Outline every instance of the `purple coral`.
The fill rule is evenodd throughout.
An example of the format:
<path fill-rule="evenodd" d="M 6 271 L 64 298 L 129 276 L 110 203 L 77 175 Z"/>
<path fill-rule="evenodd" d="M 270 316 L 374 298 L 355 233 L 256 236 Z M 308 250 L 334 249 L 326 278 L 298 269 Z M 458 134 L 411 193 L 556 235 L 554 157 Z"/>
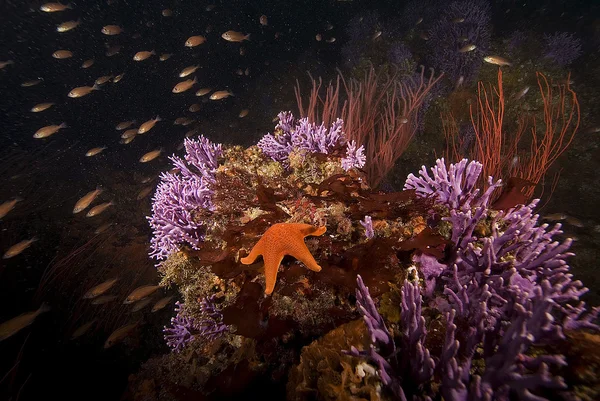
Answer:
<path fill-rule="evenodd" d="M 196 326 L 200 332 L 201 335 L 211 340 L 221 337 L 229 331 L 229 326 L 223 323 L 223 316 L 221 311 L 216 307 L 215 302 L 216 295 L 213 295 L 206 297 L 200 302 L 201 318 L 197 322 Z"/>
<path fill-rule="evenodd" d="M 364 146 L 362 145 L 357 148 L 356 142 L 353 140 L 347 143 L 346 156 L 341 159 L 342 168 L 347 171 L 353 168 L 363 168 L 366 162 L 366 157 L 364 153 Z"/>
<path fill-rule="evenodd" d="M 546 400 L 530 392 L 543 387 L 561 389 L 565 388 L 562 378 L 549 374 L 549 365 L 558 366 L 567 364 L 561 355 L 542 355 L 533 357 L 526 354 L 530 346 L 554 330 L 550 313 L 551 303 L 542 290 L 549 288 L 549 283 L 536 289 L 534 297 L 527 301 L 530 305 L 516 304 L 514 319 L 501 334 L 486 329 L 487 310 L 484 304 L 472 302 L 472 314 L 479 319 L 476 324 L 461 331 L 457 330 L 455 309 L 446 314 L 446 333 L 440 356 L 433 357 L 426 345 L 427 334 L 426 321 L 422 313 L 422 299 L 419 286 L 406 280 L 402 289 L 400 346 L 396 348 L 396 341 L 387 327 L 360 276 L 358 276 L 356 296 L 358 308 L 367 326 L 371 342 L 368 352 L 352 347 L 346 354 L 366 358 L 377 366 L 377 372 L 383 383 L 398 400 L 428 400 L 435 399 L 436 386 L 447 401 L 509 399 L 510 392 L 516 394 L 519 399 L 531 401 Z M 478 348 L 483 348 L 485 367 L 481 375 L 471 374 L 474 359 Z M 441 379 L 441 386 L 428 385 L 436 376 Z"/>
<path fill-rule="evenodd" d="M 543 57 L 550 60 L 557 65 L 561 67 L 565 67 L 569 65 L 582 54 L 581 47 L 581 41 L 573 34 L 565 32 L 557 32 L 553 34 L 544 35 L 545 46 L 543 53 Z"/>
<path fill-rule="evenodd" d="M 447 207 L 449 216 L 442 219 L 451 223 L 453 244 L 442 263 L 431 256 L 416 254 L 413 259 L 425 280 L 425 296 L 431 299 L 430 306 L 445 314 L 446 332 L 441 352 L 432 356 L 426 346 L 425 320 L 422 314 L 422 299 L 420 285 L 406 281 L 402 290 L 400 339 L 394 338 L 375 308 L 362 279 L 358 278 L 357 301 L 360 313 L 364 316 L 372 341 L 369 351 L 349 350 L 350 355 L 366 357 L 378 366 L 378 373 L 386 387 L 400 400 L 426 400 L 438 398 L 438 390 L 447 401 L 520 399 L 530 401 L 546 400 L 535 392 L 541 389 L 566 389 L 562 378 L 551 373 L 557 367 L 566 365 L 564 356 L 550 353 L 529 353 L 530 348 L 564 337 L 563 330 L 583 328 L 600 330 L 596 322 L 600 313 L 600 307 L 588 312 L 580 298 L 587 290 L 580 282 L 572 279 L 566 259 L 573 254 L 568 252 L 572 241 L 568 239 L 561 243 L 553 241 L 553 236 L 561 233 L 559 223 L 550 229 L 546 224 L 538 226 L 538 216 L 533 213 L 537 200 L 527 205 L 521 205 L 506 212 L 490 212 L 489 207 L 490 194 L 501 182 L 488 178 L 489 189 L 482 193 L 476 186 L 483 167 L 480 163 L 463 160 L 446 168 L 444 160 L 438 160 L 430 175 L 423 166 L 419 177 L 410 174 L 405 185 L 405 189 L 415 189 L 418 196 L 433 197 L 439 205 Z M 474 229 L 477 224 L 485 224 L 490 227 L 487 235 L 476 234 Z M 437 377 L 442 382 L 433 384 Z"/>
<path fill-rule="evenodd" d="M 196 319 L 190 316 L 183 303 L 176 302 L 176 316 L 171 318 L 171 327 L 165 327 L 163 331 L 165 333 L 164 337 L 169 347 L 175 352 L 180 352 L 187 344 L 195 339 L 198 335 L 211 341 L 223 336 L 230 331 L 230 327 L 223 323 L 223 316 L 221 311 L 216 307 L 215 300 L 215 294 L 204 298 L 200 303 L 200 317 Z"/>
<path fill-rule="evenodd" d="M 360 223 L 365 229 L 365 235 L 367 239 L 372 239 L 375 235 L 372 224 L 372 220 L 371 216 L 365 216 L 364 221 L 360 221 Z"/>
<path fill-rule="evenodd" d="M 171 327 L 164 327 L 163 332 L 165 333 L 164 338 L 166 341 L 168 346 L 175 352 L 180 352 L 189 342 L 193 341 L 195 337 L 192 333 L 195 329 L 195 323 L 194 319 L 187 315 L 187 313 L 184 308 L 184 305 L 178 301 L 176 303 L 176 316 L 171 318 Z"/>
<path fill-rule="evenodd" d="M 346 155 L 340 159 L 342 166 L 346 171 L 352 168 L 360 168 L 364 166 L 366 159 L 363 146 L 358 147 L 354 141 L 346 142 L 343 130 L 343 120 L 338 119 L 327 129 L 324 124 L 318 125 L 309 122 L 307 117 L 296 121 L 291 112 L 279 112 L 279 121 L 275 128 L 274 134 L 267 134 L 260 139 L 257 145 L 260 150 L 274 160 L 287 165 L 289 156 L 295 150 L 303 151 L 307 153 L 317 153 L 330 154 L 339 146 L 346 145 Z"/>
<path fill-rule="evenodd" d="M 428 44 L 430 48 L 430 62 L 436 70 L 444 72 L 452 82 L 457 82 L 461 76 L 467 82 L 472 81 L 476 76 L 482 63 L 483 57 L 489 49 L 491 38 L 491 6 L 487 0 L 464 0 L 452 2 L 445 7 L 430 31 Z M 475 45 L 474 50 L 461 52 L 459 50 L 468 45 Z"/>
<path fill-rule="evenodd" d="M 215 144 L 202 136 L 198 140 L 186 139 L 184 143 L 186 151 L 184 159 L 174 156 L 170 157 L 179 173 L 161 173 L 161 181 L 153 198 L 152 210 L 153 214 L 148 219 L 153 232 L 150 256 L 160 260 L 167 258 L 169 254 L 178 250 L 180 245 L 187 244 L 196 249 L 203 240 L 203 230 L 202 221 L 195 216 L 200 209 L 212 210 L 213 206 L 211 201 L 212 193 L 210 187 L 214 182 L 215 172 L 218 165 L 217 159 L 222 155 L 222 149 L 220 144 Z"/>
<path fill-rule="evenodd" d="M 397 64 L 401 64 L 412 60 L 412 53 L 409 47 L 403 42 L 395 42 L 390 48 L 388 54 L 389 60 L 393 63 Z"/>
<path fill-rule="evenodd" d="M 510 35 L 507 40 L 507 49 L 510 53 L 514 55 L 518 50 L 525 42 L 527 38 L 526 32 L 519 30 L 514 30 Z"/>
<path fill-rule="evenodd" d="M 425 166 L 422 166 L 419 178 L 411 173 L 405 182 L 404 189 L 415 189 L 418 196 L 425 197 L 432 196 L 437 202 L 449 207 L 452 210 L 457 210 L 466 211 L 478 206 L 486 206 L 493 190 L 501 185 L 501 180 L 494 182 L 491 177 L 488 178 L 489 188 L 480 196 L 480 190 L 476 188 L 477 182 L 483 168 L 481 163 L 474 161 L 469 162 L 466 158 L 455 164 L 451 164 L 448 169 L 443 158 L 437 160 L 435 166 L 430 169 L 432 174 L 430 177 Z"/>

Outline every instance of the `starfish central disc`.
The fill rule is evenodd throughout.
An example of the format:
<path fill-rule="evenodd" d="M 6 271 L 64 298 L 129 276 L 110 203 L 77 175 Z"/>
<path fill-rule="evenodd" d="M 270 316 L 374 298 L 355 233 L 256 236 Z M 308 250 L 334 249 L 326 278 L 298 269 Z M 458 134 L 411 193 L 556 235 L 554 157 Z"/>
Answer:
<path fill-rule="evenodd" d="M 242 263 L 248 265 L 254 263 L 258 256 L 262 255 L 264 262 L 264 271 L 266 282 L 265 294 L 269 295 L 273 292 L 275 285 L 279 266 L 284 256 L 288 255 L 292 256 L 305 264 L 307 268 L 318 273 L 322 269 L 317 263 L 304 242 L 304 238 L 308 236 L 320 236 L 326 232 L 326 227 L 316 227 L 308 224 L 294 223 L 277 223 L 270 227 L 252 249 L 250 253 L 247 257 L 241 259 Z"/>

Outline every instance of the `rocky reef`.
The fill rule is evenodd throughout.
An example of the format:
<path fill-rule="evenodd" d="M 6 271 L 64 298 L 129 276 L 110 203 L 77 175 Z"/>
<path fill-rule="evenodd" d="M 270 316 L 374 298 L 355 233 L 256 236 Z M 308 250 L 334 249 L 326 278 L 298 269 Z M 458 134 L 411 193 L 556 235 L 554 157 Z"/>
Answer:
<path fill-rule="evenodd" d="M 182 297 L 170 325 L 165 328 L 165 339 L 174 352 L 151 359 L 130 380 L 127 398 L 134 400 L 223 399 L 255 394 L 268 399 L 313 400 L 377 400 L 381 399 L 448 400 L 537 400 L 596 399 L 600 388 L 595 380 L 599 357 L 595 349 L 598 309 L 588 310 L 580 298 L 588 290 L 571 275 L 568 264 L 570 240 L 556 241 L 561 226 L 538 225 L 535 200 L 526 205 L 503 202 L 503 210 L 495 210 L 490 199 L 502 196 L 502 183 L 489 178 L 484 188 L 476 188 L 482 164 L 466 160 L 447 166 L 442 158 L 433 168 L 408 177 L 403 192 L 383 192 L 366 185 L 363 148 L 345 140 L 341 120 L 326 128 L 283 112 L 275 130 L 247 149 L 213 144 L 204 137 L 186 140 L 185 158 L 172 157 L 175 169 L 162 175 L 149 220 L 154 232 L 151 255 L 157 260 L 163 286 L 175 286 Z M 262 237 L 261 258 L 246 260 Z M 271 257 L 277 262 L 274 272 L 265 267 Z M 272 294 L 268 289 L 268 280 L 275 280 Z"/>

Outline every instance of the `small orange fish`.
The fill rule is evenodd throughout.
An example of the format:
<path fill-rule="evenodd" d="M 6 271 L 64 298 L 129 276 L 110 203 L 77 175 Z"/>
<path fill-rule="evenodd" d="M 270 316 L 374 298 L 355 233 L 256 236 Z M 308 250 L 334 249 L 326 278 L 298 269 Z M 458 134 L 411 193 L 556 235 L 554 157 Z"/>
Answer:
<path fill-rule="evenodd" d="M 185 81 L 183 81 L 179 83 L 172 89 L 172 93 L 182 93 L 190 89 L 197 81 L 196 77 L 195 76 L 193 80 L 189 79 Z"/>
<path fill-rule="evenodd" d="M 36 105 L 32 107 L 31 112 L 40 112 L 48 109 L 54 105 L 54 103 L 50 102 L 46 102 L 48 103 L 41 103 Z"/>
<path fill-rule="evenodd" d="M 167 296 L 157 301 L 154 305 L 151 310 L 153 313 L 158 311 L 164 308 L 173 298 L 173 296 Z"/>
<path fill-rule="evenodd" d="M 152 51 L 142 51 L 138 52 L 134 55 L 133 60 L 138 61 L 142 61 L 147 59 L 153 55 L 157 54 L 156 53 L 153 49 Z"/>
<path fill-rule="evenodd" d="M 88 157 L 94 156 L 100 153 L 106 149 L 108 148 L 106 147 L 96 147 L 87 151 L 85 155 Z"/>
<path fill-rule="evenodd" d="M 132 323 L 122 326 L 114 331 L 105 342 L 104 347 L 106 349 L 111 347 L 122 340 L 129 335 L 132 330 L 138 326 L 139 322 Z"/>
<path fill-rule="evenodd" d="M 41 128 L 33 135 L 34 138 L 39 139 L 48 137 L 54 134 L 60 130 L 60 129 L 67 128 L 67 127 L 66 123 L 62 123 L 59 125 L 52 125 Z"/>
<path fill-rule="evenodd" d="M 143 134 L 149 131 L 155 126 L 156 122 L 162 121 L 162 120 L 157 114 L 156 118 L 147 121 L 140 126 L 137 132 L 139 134 Z"/>
<path fill-rule="evenodd" d="M 132 121 L 127 121 L 121 122 L 114 128 L 117 130 L 123 130 L 129 127 L 135 123 L 135 120 L 130 120 Z"/>
<path fill-rule="evenodd" d="M 183 78 L 195 72 L 199 67 L 199 65 L 192 65 L 194 66 L 189 66 L 185 68 L 179 73 L 179 77 Z"/>
<path fill-rule="evenodd" d="M 51 2 L 43 4 L 39 7 L 41 11 L 50 13 L 51 12 L 56 12 L 63 11 L 67 9 L 72 9 L 72 6 L 69 4 L 65 5 L 61 3 L 55 2 Z"/>
<path fill-rule="evenodd" d="M 487 63 L 488 63 L 500 66 L 510 66 L 513 64 L 512 63 L 502 57 L 498 56 L 492 56 L 485 56 L 483 60 Z"/>
<path fill-rule="evenodd" d="M 0 324 L 0 341 L 10 337 L 29 325 L 42 313 L 50 310 L 49 306 L 43 303 L 38 310 L 30 312 L 24 313 L 18 316 Z"/>
<path fill-rule="evenodd" d="M 472 44 L 468 44 L 459 49 L 459 53 L 466 53 L 472 51 L 476 49 L 476 45 Z"/>
<path fill-rule="evenodd" d="M 118 280 L 118 278 L 114 278 L 107 280 L 93 287 L 85 293 L 82 297 L 84 299 L 90 299 L 95 298 L 103 294 L 111 288 Z"/>
<path fill-rule="evenodd" d="M 99 90 L 101 88 L 96 84 L 95 83 L 92 87 L 88 86 L 78 87 L 73 89 L 68 93 L 68 97 L 73 98 L 77 98 L 85 96 L 95 90 Z"/>
<path fill-rule="evenodd" d="M 67 50 L 56 50 L 52 55 L 54 58 L 59 59 L 65 59 L 70 58 L 74 55 L 73 54 L 71 51 Z"/>
<path fill-rule="evenodd" d="M 196 93 L 196 96 L 203 96 L 211 92 L 213 90 L 210 88 L 201 88 L 203 89 L 199 89 Z"/>
<path fill-rule="evenodd" d="M 12 246 L 4 253 L 3 258 L 4 259 L 8 259 L 18 255 L 24 251 L 26 249 L 34 242 L 38 240 L 37 237 L 33 237 L 33 238 L 28 240 L 24 240 Z"/>
<path fill-rule="evenodd" d="M 233 95 L 234 94 L 227 90 L 223 90 L 221 91 L 217 91 L 213 93 L 210 97 L 211 100 L 220 100 L 226 98 Z"/>
<path fill-rule="evenodd" d="M 131 292 L 123 303 L 126 304 L 130 304 L 137 301 L 149 296 L 159 289 L 161 287 L 158 285 L 145 285 L 135 289 Z"/>
<path fill-rule="evenodd" d="M 0 205 L 0 219 L 1 219 L 7 215 L 15 206 L 18 202 L 22 200 L 23 199 L 16 197 L 18 198 L 12 199 L 14 200 L 7 201 Z"/>
<path fill-rule="evenodd" d="M 89 192 L 77 201 L 74 207 L 73 212 L 75 214 L 80 212 L 87 208 L 95 199 L 95 198 L 104 191 L 100 188 L 96 188 L 95 190 Z"/>
<path fill-rule="evenodd" d="M 245 40 L 250 40 L 250 34 L 244 35 L 243 33 L 231 30 L 229 30 L 221 35 L 222 38 L 228 41 L 233 42 L 241 42 Z"/>
<path fill-rule="evenodd" d="M 113 76 L 111 75 L 104 75 L 106 76 L 102 76 L 96 79 L 95 84 L 98 85 L 103 85 L 109 81 L 110 81 Z"/>
<path fill-rule="evenodd" d="M 82 63 L 81 68 L 86 69 L 90 67 L 94 64 L 94 60 L 93 59 L 89 59 L 87 60 L 86 60 Z"/>
<path fill-rule="evenodd" d="M 206 42 L 206 38 L 205 37 L 201 35 L 196 35 L 198 36 L 192 36 L 187 39 L 185 43 L 185 46 L 190 48 L 195 47 L 202 44 Z"/>
<path fill-rule="evenodd" d="M 56 27 L 56 31 L 62 33 L 69 31 L 75 28 L 79 25 L 81 21 L 77 20 L 78 21 L 68 21 L 60 24 Z"/>
<path fill-rule="evenodd" d="M 122 28 L 117 25 L 107 25 L 102 28 L 101 32 L 106 35 L 112 36 L 113 35 L 117 35 L 121 33 L 123 31 Z"/>
<path fill-rule="evenodd" d="M 153 151 L 152 151 L 145 154 L 141 157 L 139 161 L 142 163 L 145 163 L 151 161 L 155 159 L 162 153 L 162 149 L 158 149 Z"/>
<path fill-rule="evenodd" d="M 93 217 L 100 214 L 106 210 L 106 209 L 114 204 L 111 200 L 110 202 L 106 202 L 99 205 L 97 205 L 90 209 L 86 215 L 86 217 Z"/>

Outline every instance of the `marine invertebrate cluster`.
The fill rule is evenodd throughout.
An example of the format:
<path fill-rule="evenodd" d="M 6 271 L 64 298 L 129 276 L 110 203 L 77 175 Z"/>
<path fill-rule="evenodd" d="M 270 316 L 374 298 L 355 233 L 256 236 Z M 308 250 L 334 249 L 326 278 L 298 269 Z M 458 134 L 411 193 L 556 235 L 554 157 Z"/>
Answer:
<path fill-rule="evenodd" d="M 309 122 L 307 117 L 297 121 L 291 112 L 282 112 L 278 115 L 279 121 L 275 128 L 275 133 L 266 135 L 256 144 L 263 152 L 274 160 L 289 165 L 289 157 L 293 150 L 306 153 L 317 153 L 330 154 L 340 147 L 346 145 L 345 156 L 341 158 L 342 167 L 347 171 L 352 168 L 360 168 L 364 166 L 366 160 L 363 145 L 357 147 L 356 141 L 346 141 L 343 131 L 343 120 L 337 119 L 328 130 L 324 124 L 318 125 Z"/>
<path fill-rule="evenodd" d="M 184 305 L 177 300 L 175 309 L 176 315 L 171 320 L 171 327 L 164 326 L 163 332 L 165 333 L 164 338 L 170 348 L 175 352 L 179 352 L 189 343 L 197 337 L 203 338 L 207 340 L 213 340 L 223 336 L 230 330 L 229 326 L 223 323 L 223 316 L 221 312 L 217 307 L 215 303 L 215 294 L 201 299 L 199 306 L 200 312 L 198 317 L 194 317 Z"/>
<path fill-rule="evenodd" d="M 524 400 L 547 399 L 538 395 L 544 388 L 565 389 L 566 385 L 561 377 L 549 372 L 566 365 L 565 357 L 551 351 L 531 353 L 532 346 L 540 347 L 565 337 L 563 330 L 581 328 L 600 329 L 594 322 L 600 313 L 599 307 L 587 313 L 585 303 L 579 299 L 587 290 L 581 282 L 573 280 L 566 262 L 571 241 L 553 242 L 552 236 L 560 233 L 560 223 L 548 231 L 548 225 L 537 226 L 537 216 L 532 213 L 537 201 L 516 207 L 506 212 L 492 211 L 489 202 L 491 192 L 502 183 L 489 177 L 487 190 L 481 193 L 476 185 L 483 166 L 477 162 L 464 160 L 447 168 L 443 160 L 438 160 L 429 175 L 424 166 L 419 177 L 410 174 L 404 188 L 416 190 L 419 196 L 429 196 L 448 210 L 448 215 L 439 220 L 439 224 L 450 222 L 452 246 L 440 264 L 435 257 L 416 252 L 414 259 L 425 282 L 425 295 L 435 311 L 427 314 L 443 314 L 446 328 L 443 345 L 434 356 L 427 344 L 426 320 L 422 311 L 423 298 L 419 283 L 406 280 L 402 290 L 400 340 L 395 339 L 378 311 L 362 279 L 358 277 L 357 303 L 369 330 L 372 343 L 368 350 L 361 351 L 354 347 L 348 352 L 352 355 L 366 357 L 376 365 L 383 383 L 400 399 L 426 399 L 440 392 L 446 400 L 482 399 L 506 399 L 511 393 Z M 434 377 L 442 378 L 438 385 L 434 385 Z"/>
<path fill-rule="evenodd" d="M 490 45 L 491 37 L 491 6 L 487 0 L 463 0 L 452 2 L 445 7 L 429 31 L 429 37 L 428 44 L 430 48 L 429 58 L 432 65 L 439 71 L 444 72 L 453 83 L 458 81 L 461 76 L 467 82 L 472 81 L 476 77 L 482 63 L 482 59 Z M 475 46 L 472 50 L 466 51 L 465 46 Z"/>
<path fill-rule="evenodd" d="M 188 244 L 196 249 L 203 240 L 202 227 L 202 222 L 198 215 L 200 209 L 211 210 L 213 206 L 211 199 L 212 191 L 210 186 L 214 181 L 214 176 L 222 151 L 221 144 L 215 144 L 202 136 L 198 140 L 190 139 L 185 140 L 186 156 L 182 159 L 173 155 L 171 159 L 178 172 L 163 172 L 160 177 L 161 181 L 153 198 L 152 209 L 152 216 L 148 217 L 153 233 L 151 244 L 151 256 L 160 260 L 164 259 L 171 253 L 179 249 L 180 244 Z"/>
<path fill-rule="evenodd" d="M 164 337 L 175 352 L 166 365 L 186 372 L 169 371 L 156 386 L 172 387 L 184 375 L 186 386 L 216 399 L 230 391 L 220 383 L 244 382 L 258 376 L 288 378 L 289 399 L 305 399 L 303 391 L 328 399 L 351 399 L 358 394 L 382 399 L 445 400 L 544 399 L 550 387 L 571 395 L 563 366 L 570 356 L 549 346 L 557 341 L 567 341 L 568 330 L 595 329 L 600 309 L 588 310 L 580 298 L 588 290 L 570 274 L 568 263 L 570 240 L 555 242 L 561 226 L 538 225 L 534 202 L 495 210 L 491 195 L 504 188 L 490 176 L 482 187 L 483 164 L 465 159 L 448 166 L 442 158 L 434 167 L 409 176 L 402 192 L 383 193 L 368 186 L 366 173 L 356 166 L 366 163 L 355 142 L 345 140 L 341 119 L 318 125 L 296 120 L 290 112 L 281 113 L 276 129 L 251 148 L 221 147 L 203 139 L 187 143 L 185 159 L 172 158 L 178 170 L 163 179 L 164 193 L 181 195 L 174 182 L 192 185 L 194 175 L 204 186 L 194 205 L 189 197 L 171 197 L 172 203 L 180 203 L 201 240 L 195 244 L 174 236 L 174 248 L 158 266 L 165 285 L 176 285 L 183 298 Z M 184 358 L 199 356 L 202 366 L 185 367 Z M 309 371 L 316 364 L 324 369 L 319 377 Z M 155 230 L 156 235 L 171 235 L 171 231 Z M 381 312 L 376 308 L 380 296 Z"/>
<path fill-rule="evenodd" d="M 549 60 L 560 67 L 564 67 L 568 66 L 580 56 L 582 55 L 581 42 L 574 34 L 563 32 L 557 32 L 553 34 L 544 34 L 544 43 L 543 57 Z"/>

